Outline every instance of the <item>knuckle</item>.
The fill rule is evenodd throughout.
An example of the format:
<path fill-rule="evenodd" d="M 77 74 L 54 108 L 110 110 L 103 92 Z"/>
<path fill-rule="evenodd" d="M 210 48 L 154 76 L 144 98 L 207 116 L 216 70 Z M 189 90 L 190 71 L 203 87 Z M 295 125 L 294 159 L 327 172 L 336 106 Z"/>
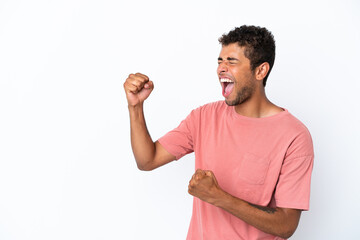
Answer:
<path fill-rule="evenodd" d="M 137 87 L 132 85 L 133 86 L 129 86 L 128 89 L 132 91 L 136 91 L 137 89 Z"/>
<path fill-rule="evenodd" d="M 125 82 L 124 87 L 126 90 L 131 90 L 131 88 L 132 86 L 126 83 Z"/>
<path fill-rule="evenodd" d="M 148 78 L 146 75 L 139 72 L 138 72 L 134 75 L 139 76 L 146 79 Z"/>
<path fill-rule="evenodd" d="M 140 83 L 136 81 L 132 82 L 133 86 L 135 86 L 136 87 L 140 85 Z"/>
<path fill-rule="evenodd" d="M 200 174 L 204 174 L 204 170 L 200 169 L 197 169 L 197 174 L 202 175 Z"/>

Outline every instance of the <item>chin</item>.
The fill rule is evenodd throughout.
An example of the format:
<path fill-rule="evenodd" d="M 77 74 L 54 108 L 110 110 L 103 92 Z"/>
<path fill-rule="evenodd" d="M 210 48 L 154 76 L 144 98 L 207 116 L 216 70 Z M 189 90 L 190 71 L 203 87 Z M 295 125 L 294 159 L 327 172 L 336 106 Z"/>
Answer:
<path fill-rule="evenodd" d="M 225 103 L 229 106 L 235 106 L 241 104 L 242 102 L 236 99 L 231 101 L 232 100 L 226 100 L 225 98 Z"/>
<path fill-rule="evenodd" d="M 229 106 L 234 106 L 238 105 L 242 103 L 247 99 L 245 95 L 239 94 L 237 94 L 235 98 L 229 99 L 225 99 L 226 104 Z"/>
<path fill-rule="evenodd" d="M 230 101 L 225 99 L 225 103 L 229 106 L 233 106 L 237 105 L 234 101 Z"/>
<path fill-rule="evenodd" d="M 234 106 L 239 105 L 243 103 L 249 99 L 253 95 L 254 89 L 254 88 L 249 87 L 245 87 L 241 89 L 241 91 L 236 93 L 235 100 L 234 97 L 231 101 L 231 99 L 225 99 L 226 104 L 229 106 Z"/>

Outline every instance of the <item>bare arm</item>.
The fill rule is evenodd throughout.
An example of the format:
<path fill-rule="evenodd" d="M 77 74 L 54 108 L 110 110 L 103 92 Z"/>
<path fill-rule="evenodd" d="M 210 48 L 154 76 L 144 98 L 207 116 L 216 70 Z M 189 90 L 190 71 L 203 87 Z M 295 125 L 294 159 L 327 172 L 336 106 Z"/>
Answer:
<path fill-rule="evenodd" d="M 292 236 L 296 229 L 301 215 L 301 210 L 285 208 L 273 208 L 260 206 L 249 203 L 224 192 L 223 195 L 219 195 L 215 201 L 214 205 L 219 207 L 239 218 L 262 231 L 274 235 L 279 236 L 286 239 Z"/>
<path fill-rule="evenodd" d="M 194 196 L 204 201 L 214 205 L 228 212 L 264 232 L 284 238 L 289 238 L 296 230 L 301 214 L 301 210 L 285 208 L 272 208 L 255 205 L 242 200 L 231 195 L 222 190 L 218 184 L 214 174 L 210 171 L 197 170 L 193 176 L 189 183 L 189 193 Z"/>
<path fill-rule="evenodd" d="M 131 142 L 132 148 L 137 165 L 140 170 L 152 170 L 169 162 L 170 162 L 176 158 L 169 153 L 157 142 L 154 143 L 147 129 L 144 115 L 143 106 L 144 101 L 148 98 L 154 87 L 153 82 L 145 75 L 138 73 L 134 74 L 130 74 L 124 84 L 124 89 L 127 97 L 130 120 L 131 134 Z"/>

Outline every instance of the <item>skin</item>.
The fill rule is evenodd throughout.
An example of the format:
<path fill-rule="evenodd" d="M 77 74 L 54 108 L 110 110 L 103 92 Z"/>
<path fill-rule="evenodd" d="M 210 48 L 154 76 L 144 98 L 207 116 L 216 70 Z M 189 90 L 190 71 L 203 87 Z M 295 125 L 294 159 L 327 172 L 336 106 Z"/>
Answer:
<path fill-rule="evenodd" d="M 283 110 L 269 101 L 266 96 L 264 87 L 262 83 L 270 68 L 269 64 L 265 62 L 257 67 L 254 71 L 251 71 L 249 59 L 245 57 L 244 52 L 245 48 L 239 46 L 235 43 L 223 46 L 219 55 L 217 73 L 219 78 L 228 78 L 234 82 L 235 86 L 231 94 L 225 100 L 226 103 L 235 107 L 236 112 L 244 116 L 258 118 L 265 117 L 277 114 Z"/>
<path fill-rule="evenodd" d="M 204 170 L 198 169 L 192 177 L 189 183 L 188 190 L 189 194 L 215 206 L 221 208 L 262 231 L 277 236 L 287 239 L 292 236 L 296 229 L 299 221 L 301 212 L 300 210 L 283 208 L 272 208 L 260 206 L 249 203 L 231 195 L 223 190 L 220 187 L 213 172 L 208 170 Z"/>
<path fill-rule="evenodd" d="M 127 97 L 130 120 L 131 136 L 131 142 L 132 148 L 137 165 L 140 170 L 145 170 L 147 171 L 152 170 L 172 161 L 176 158 L 166 151 L 157 141 L 154 143 L 147 129 L 145 119 L 144 117 L 143 104 L 155 87 L 153 83 L 146 75 L 139 73 L 135 74 L 130 74 L 124 84 L 124 89 Z"/>
<path fill-rule="evenodd" d="M 284 238 L 289 238 L 296 230 L 302 210 L 283 208 L 271 208 L 262 206 L 258 206 L 242 200 L 224 191 L 219 185 L 213 172 L 208 170 L 197 169 L 189 182 L 188 189 L 189 194 L 215 206 L 219 207 L 264 232 Z M 270 116 L 278 113 L 284 111 L 272 103 L 267 99 L 262 81 L 269 71 L 269 64 L 265 62 L 252 71 L 250 67 L 250 60 L 245 57 L 244 48 L 235 43 L 223 46 L 219 56 L 217 72 L 219 79 L 224 78 L 228 78 L 234 82 L 234 88 L 231 93 L 225 100 L 228 105 L 234 106 L 237 113 L 244 116 L 258 118 Z M 137 165 L 139 169 L 149 171 L 175 160 L 175 157 L 165 150 L 157 141 L 153 142 L 147 129 L 144 116 L 143 105 L 144 101 L 148 98 L 154 88 L 153 82 L 149 80 L 149 76 L 139 73 L 129 75 L 124 84 L 124 89 L 127 97 L 130 120 L 131 134 L 131 142 L 134 155 Z"/>

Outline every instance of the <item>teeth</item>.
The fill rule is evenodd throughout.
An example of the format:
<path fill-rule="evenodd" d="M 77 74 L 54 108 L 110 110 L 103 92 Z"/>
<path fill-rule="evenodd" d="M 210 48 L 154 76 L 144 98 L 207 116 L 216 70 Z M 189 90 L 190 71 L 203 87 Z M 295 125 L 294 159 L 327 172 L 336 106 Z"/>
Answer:
<path fill-rule="evenodd" d="M 221 78 L 220 81 L 223 82 L 234 82 L 229 79 L 225 78 Z"/>

